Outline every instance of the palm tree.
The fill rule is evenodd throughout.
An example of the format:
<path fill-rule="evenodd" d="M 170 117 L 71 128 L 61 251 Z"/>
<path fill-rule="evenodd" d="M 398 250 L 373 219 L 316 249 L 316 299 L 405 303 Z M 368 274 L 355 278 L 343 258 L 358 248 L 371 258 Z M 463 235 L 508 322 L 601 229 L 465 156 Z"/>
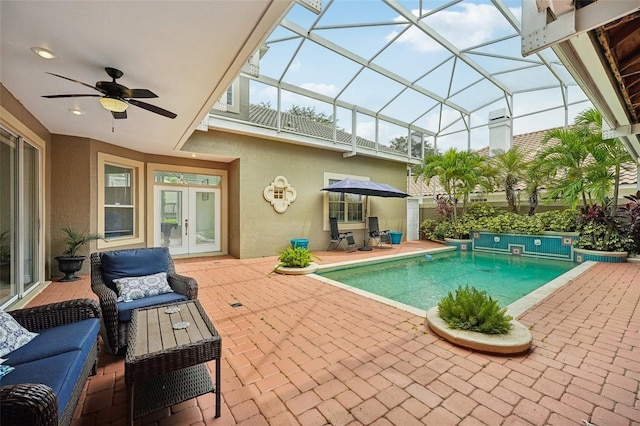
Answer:
<path fill-rule="evenodd" d="M 465 211 L 469 194 L 481 180 L 483 160 L 477 153 L 473 152 L 458 151 L 457 149 L 452 148 L 442 154 L 437 152 L 428 154 L 425 158 L 423 167 L 420 173 L 425 179 L 428 186 L 432 178 L 437 177 L 454 206 L 454 221 L 457 217 L 457 203 L 461 197 L 463 200 L 463 211 Z"/>
<path fill-rule="evenodd" d="M 577 206 L 581 198 L 585 207 L 589 205 L 587 201 L 587 171 L 589 170 L 590 152 L 589 142 L 579 128 L 572 128 L 568 129 L 552 129 L 543 136 L 543 144 L 547 144 L 552 140 L 558 140 L 557 144 L 549 146 L 538 154 L 535 161 L 539 164 L 544 164 L 551 170 L 555 170 L 555 175 L 548 193 L 549 198 L 553 199 L 562 198 L 572 207 Z"/>
<path fill-rule="evenodd" d="M 490 158 L 489 162 L 496 171 L 496 178 L 503 187 L 509 208 L 513 213 L 518 213 L 515 198 L 515 189 L 518 183 L 525 177 L 527 168 L 527 163 L 523 154 L 515 147 L 506 151 L 499 149 L 493 151 L 494 156 Z"/>
<path fill-rule="evenodd" d="M 619 193 L 620 174 L 622 170 L 631 170 L 631 165 L 634 160 L 617 138 L 607 139 L 602 139 L 602 115 L 597 109 L 590 109 L 582 112 L 576 117 L 575 121 L 589 140 L 590 152 L 594 159 L 595 163 L 589 175 L 591 181 L 588 187 L 600 204 L 604 206 L 611 187 L 613 185 L 612 212 L 616 212 Z"/>

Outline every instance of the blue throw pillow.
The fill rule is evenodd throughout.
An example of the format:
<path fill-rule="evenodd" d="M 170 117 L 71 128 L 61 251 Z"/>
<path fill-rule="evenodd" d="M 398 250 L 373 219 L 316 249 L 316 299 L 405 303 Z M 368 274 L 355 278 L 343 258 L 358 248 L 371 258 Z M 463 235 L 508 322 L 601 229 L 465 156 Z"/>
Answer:
<path fill-rule="evenodd" d="M 150 275 L 162 272 L 168 272 L 169 265 L 168 252 L 167 248 L 143 248 L 143 249 L 119 250 L 101 253 L 101 267 L 104 282 L 108 287 L 117 292 L 117 288 L 114 282 L 115 279 L 131 277 L 138 277 Z"/>

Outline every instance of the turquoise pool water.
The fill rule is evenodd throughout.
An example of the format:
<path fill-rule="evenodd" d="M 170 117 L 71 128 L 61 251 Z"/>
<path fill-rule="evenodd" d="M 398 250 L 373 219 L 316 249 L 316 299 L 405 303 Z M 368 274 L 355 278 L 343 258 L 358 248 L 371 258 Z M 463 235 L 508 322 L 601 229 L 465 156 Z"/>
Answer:
<path fill-rule="evenodd" d="M 524 257 L 474 252 L 456 252 L 434 254 L 429 261 L 424 255 L 420 257 L 361 266 L 320 273 L 324 277 L 421 309 L 426 310 L 436 305 L 450 291 L 454 293 L 458 286 L 468 284 L 480 290 L 484 290 L 504 307 L 575 267 L 572 262 L 543 260 Z"/>

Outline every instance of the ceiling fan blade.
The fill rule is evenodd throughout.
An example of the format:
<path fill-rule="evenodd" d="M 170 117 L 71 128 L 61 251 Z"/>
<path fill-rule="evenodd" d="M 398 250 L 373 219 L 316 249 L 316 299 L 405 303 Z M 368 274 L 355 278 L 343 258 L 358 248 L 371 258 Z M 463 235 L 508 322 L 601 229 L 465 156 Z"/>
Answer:
<path fill-rule="evenodd" d="M 105 93 L 94 86 L 88 84 L 77 80 L 73 79 L 60 75 L 48 72 L 47 71 L 48 74 L 64 79 L 80 84 L 87 87 L 101 92 L 103 93 Z"/>
<path fill-rule="evenodd" d="M 102 95 L 94 94 L 61 94 L 59 95 L 44 95 L 41 97 L 48 98 L 61 98 L 80 97 L 102 97 Z"/>
<path fill-rule="evenodd" d="M 125 89 L 127 90 L 123 90 L 123 97 L 128 98 L 157 98 L 158 96 L 154 93 L 151 91 L 147 89 Z"/>
<path fill-rule="evenodd" d="M 127 114 L 126 111 L 120 112 L 114 112 L 112 111 L 113 118 L 116 119 L 125 119 L 127 118 Z"/>
<path fill-rule="evenodd" d="M 156 106 L 140 101 L 133 99 L 128 99 L 127 102 L 134 105 L 149 111 L 172 119 L 176 117 L 176 114 Z"/>

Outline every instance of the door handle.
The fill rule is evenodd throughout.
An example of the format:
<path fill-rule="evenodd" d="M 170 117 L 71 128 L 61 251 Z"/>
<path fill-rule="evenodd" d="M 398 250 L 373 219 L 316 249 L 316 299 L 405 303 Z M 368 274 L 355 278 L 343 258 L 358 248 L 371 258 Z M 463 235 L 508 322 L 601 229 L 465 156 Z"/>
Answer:
<path fill-rule="evenodd" d="M 188 235 L 188 219 L 185 219 L 185 223 L 184 227 L 185 231 L 185 236 Z"/>

